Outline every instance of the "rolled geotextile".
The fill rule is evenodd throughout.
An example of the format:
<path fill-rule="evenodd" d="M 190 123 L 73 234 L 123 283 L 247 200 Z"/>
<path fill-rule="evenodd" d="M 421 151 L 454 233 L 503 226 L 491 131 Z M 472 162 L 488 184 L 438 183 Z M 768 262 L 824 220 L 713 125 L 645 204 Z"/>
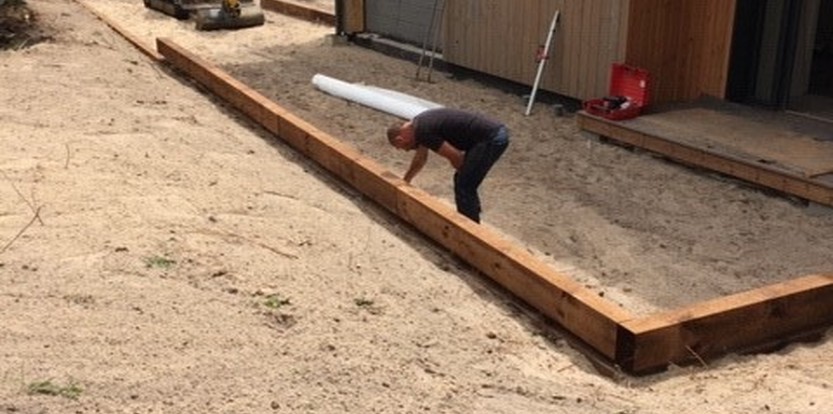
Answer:
<path fill-rule="evenodd" d="M 396 91 L 370 86 L 346 82 L 320 74 L 315 74 L 312 79 L 312 83 L 319 89 L 332 95 L 384 112 L 409 120 L 418 114 L 428 109 L 441 107 L 441 105 Z"/>

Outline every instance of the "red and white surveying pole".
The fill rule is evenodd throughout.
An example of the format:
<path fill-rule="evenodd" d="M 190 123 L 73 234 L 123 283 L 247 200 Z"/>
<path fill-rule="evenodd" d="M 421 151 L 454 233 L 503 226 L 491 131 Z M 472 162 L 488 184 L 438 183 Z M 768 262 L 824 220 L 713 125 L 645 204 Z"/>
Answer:
<path fill-rule="evenodd" d="M 560 16 L 560 11 L 557 9 L 553 17 L 545 43 L 542 50 L 539 51 L 538 56 L 539 63 L 533 87 L 526 110 L 525 115 L 529 116 L 531 112 L 542 75 L 545 64 L 549 58 L 551 42 Z"/>

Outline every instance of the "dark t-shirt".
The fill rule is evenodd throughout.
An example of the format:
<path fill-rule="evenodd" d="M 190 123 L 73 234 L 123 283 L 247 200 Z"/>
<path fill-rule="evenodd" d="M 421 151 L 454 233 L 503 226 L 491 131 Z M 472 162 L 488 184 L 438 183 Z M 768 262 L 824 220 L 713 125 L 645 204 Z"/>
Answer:
<path fill-rule="evenodd" d="M 478 143 L 492 138 L 502 124 L 481 115 L 450 108 L 438 108 L 424 111 L 413 118 L 416 143 L 435 151 L 439 149 L 443 141 L 447 141 L 459 150 L 466 151 Z"/>

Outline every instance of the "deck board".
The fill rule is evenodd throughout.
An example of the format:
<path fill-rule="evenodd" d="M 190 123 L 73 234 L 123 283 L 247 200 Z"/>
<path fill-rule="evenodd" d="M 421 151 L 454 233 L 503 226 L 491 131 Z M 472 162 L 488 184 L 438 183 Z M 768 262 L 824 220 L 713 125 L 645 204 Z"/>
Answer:
<path fill-rule="evenodd" d="M 707 108 L 688 108 L 639 117 L 632 122 L 633 127 L 655 135 L 670 137 L 690 145 L 702 146 L 716 152 L 722 152 L 779 168 L 808 177 L 833 172 L 833 143 L 821 140 L 811 135 L 786 128 L 774 128 L 769 124 Z"/>
<path fill-rule="evenodd" d="M 715 171 L 824 205 L 833 206 L 833 128 L 831 124 L 794 116 L 789 113 L 758 109 L 729 103 L 708 100 L 662 109 L 626 121 L 612 121 L 580 111 L 577 117 L 580 128 L 591 133 L 661 154 L 679 162 Z"/>

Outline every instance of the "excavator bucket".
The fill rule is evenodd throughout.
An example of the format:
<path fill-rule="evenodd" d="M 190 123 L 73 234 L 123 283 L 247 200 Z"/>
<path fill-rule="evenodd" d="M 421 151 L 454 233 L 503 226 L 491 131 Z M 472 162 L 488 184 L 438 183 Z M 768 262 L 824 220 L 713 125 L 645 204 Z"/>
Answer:
<path fill-rule="evenodd" d="M 200 9 L 195 13 L 196 29 L 203 30 L 236 29 L 263 25 L 265 22 L 265 18 L 260 6 L 252 2 L 247 3 L 242 1 L 237 3 L 225 0 L 221 7 Z M 228 3 L 233 3 L 235 7 L 229 7 Z"/>
<path fill-rule="evenodd" d="M 193 17 L 196 22 L 196 30 L 236 29 L 256 26 L 264 24 L 265 20 L 264 14 L 256 0 L 144 0 L 144 4 L 148 8 L 162 12 L 178 19 L 183 20 Z"/>
<path fill-rule="evenodd" d="M 189 8 L 190 4 L 186 1 L 168 0 L 144 0 L 145 7 L 158 11 L 176 18 L 176 19 L 183 20 L 188 19 L 190 12 Z"/>

